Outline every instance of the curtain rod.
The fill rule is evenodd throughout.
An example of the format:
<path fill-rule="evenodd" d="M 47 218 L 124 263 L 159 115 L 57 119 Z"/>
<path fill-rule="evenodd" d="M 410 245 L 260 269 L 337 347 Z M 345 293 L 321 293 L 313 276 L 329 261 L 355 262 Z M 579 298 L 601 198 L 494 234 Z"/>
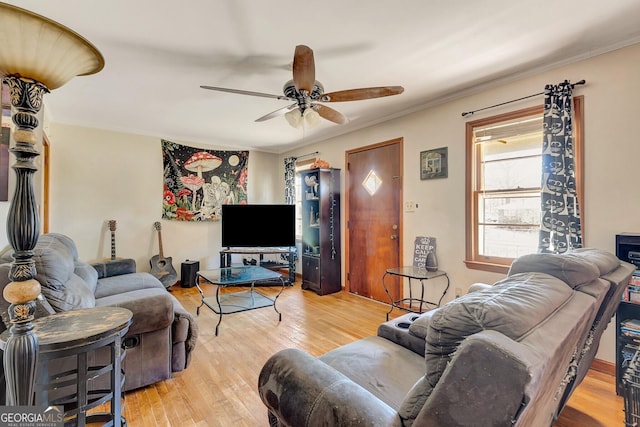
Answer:
<path fill-rule="evenodd" d="M 306 157 L 314 155 L 319 154 L 319 151 L 314 151 L 316 152 L 313 152 L 301 155 L 296 157 L 296 160 L 300 158 Z"/>
<path fill-rule="evenodd" d="M 542 92 L 538 93 L 527 96 L 521 98 L 515 99 L 483 108 L 467 112 L 462 112 L 462 117 L 473 114 L 476 112 L 496 107 L 515 102 L 526 99 L 544 94 L 546 92 Z M 586 81 L 584 79 L 570 85 L 573 88 L 578 85 L 586 84 Z"/>

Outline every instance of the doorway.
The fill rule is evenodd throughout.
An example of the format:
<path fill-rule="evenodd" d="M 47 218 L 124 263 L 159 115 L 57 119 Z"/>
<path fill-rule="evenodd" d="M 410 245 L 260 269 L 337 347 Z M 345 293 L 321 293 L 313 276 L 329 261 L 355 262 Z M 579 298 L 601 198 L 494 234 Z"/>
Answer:
<path fill-rule="evenodd" d="M 401 205 L 402 201 L 403 139 L 399 138 L 346 152 L 346 207 L 345 211 L 346 223 L 346 254 L 347 288 L 349 292 L 387 303 L 391 302 L 382 284 L 382 278 L 387 268 L 400 266 L 402 257 L 402 228 Z M 401 299 L 400 278 L 388 275 L 385 282 L 393 300 Z"/>

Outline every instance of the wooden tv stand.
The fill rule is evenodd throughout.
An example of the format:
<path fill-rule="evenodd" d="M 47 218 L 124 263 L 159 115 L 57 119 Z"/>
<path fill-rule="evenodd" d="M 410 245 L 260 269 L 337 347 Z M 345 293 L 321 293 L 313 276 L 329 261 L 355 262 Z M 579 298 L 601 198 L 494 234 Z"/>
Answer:
<path fill-rule="evenodd" d="M 254 255 L 259 255 L 260 264 L 259 265 L 265 268 L 276 270 L 285 268 L 288 269 L 288 280 L 286 277 L 284 281 L 288 284 L 293 284 L 295 281 L 295 247 L 229 247 L 220 251 L 220 268 L 231 267 L 231 258 L 232 254 Z M 288 262 L 275 262 L 263 261 L 264 255 L 268 254 L 287 254 Z"/>

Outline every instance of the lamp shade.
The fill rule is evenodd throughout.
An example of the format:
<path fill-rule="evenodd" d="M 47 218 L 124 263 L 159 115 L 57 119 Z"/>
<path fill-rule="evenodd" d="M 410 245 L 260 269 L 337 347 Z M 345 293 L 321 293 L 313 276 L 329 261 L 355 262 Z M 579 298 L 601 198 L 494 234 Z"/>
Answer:
<path fill-rule="evenodd" d="M 304 120 L 306 124 L 309 128 L 312 128 L 316 126 L 320 123 L 320 116 L 318 112 L 311 108 L 309 108 L 304 111 L 303 116 Z"/>
<path fill-rule="evenodd" d="M 297 108 L 296 108 L 284 114 L 287 121 L 292 127 L 297 128 L 301 127 L 303 119 L 302 115 L 299 109 Z"/>
<path fill-rule="evenodd" d="M 89 42 L 81 36 L 64 26 L 37 14 L 5 3 L 0 3 L 0 77 L 14 75 L 35 80 L 43 84 L 50 90 L 58 88 L 75 76 L 95 74 L 104 68 L 104 59 L 100 52 Z"/>

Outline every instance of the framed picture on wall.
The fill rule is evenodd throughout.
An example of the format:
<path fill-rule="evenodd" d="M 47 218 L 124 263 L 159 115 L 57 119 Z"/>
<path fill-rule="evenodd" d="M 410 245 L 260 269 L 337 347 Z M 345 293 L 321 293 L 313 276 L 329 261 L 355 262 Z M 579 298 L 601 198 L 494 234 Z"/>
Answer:
<path fill-rule="evenodd" d="M 447 178 L 448 174 L 448 147 L 439 148 L 420 152 L 420 176 L 421 180 L 424 180 L 438 178 Z"/>

